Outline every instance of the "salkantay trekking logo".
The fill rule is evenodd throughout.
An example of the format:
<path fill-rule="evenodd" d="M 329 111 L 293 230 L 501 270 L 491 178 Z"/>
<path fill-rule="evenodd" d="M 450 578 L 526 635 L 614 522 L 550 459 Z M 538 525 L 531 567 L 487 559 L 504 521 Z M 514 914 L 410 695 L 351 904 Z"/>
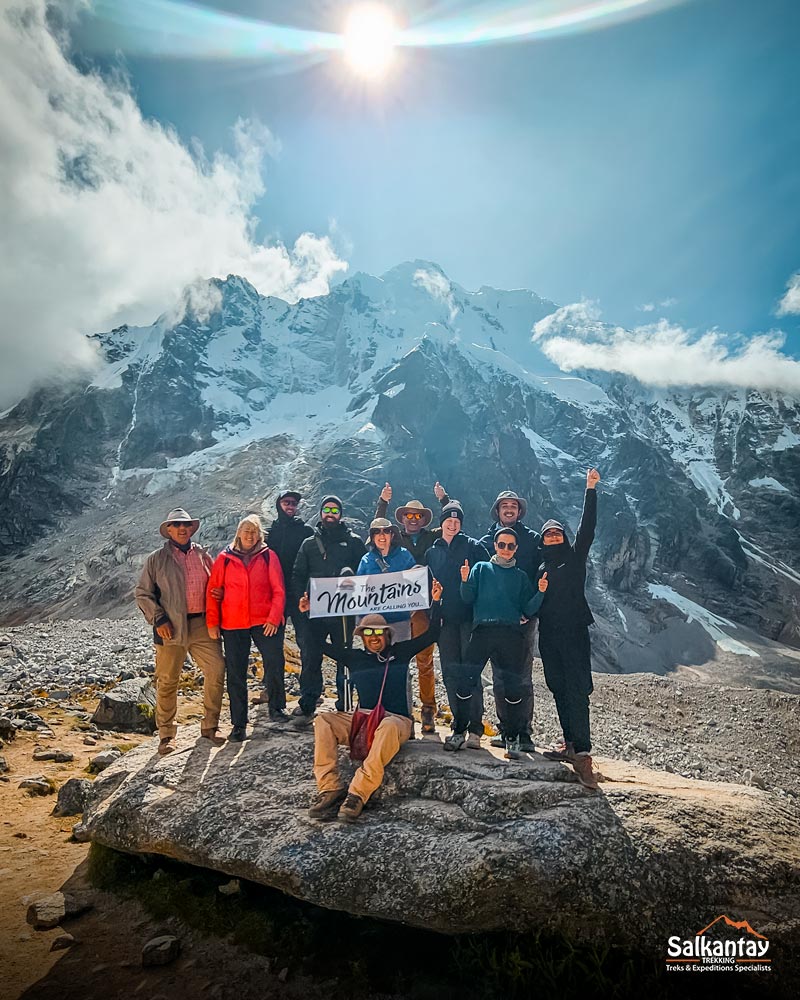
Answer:
<path fill-rule="evenodd" d="M 722 913 L 691 938 L 682 938 L 677 935 L 669 937 L 666 962 L 667 971 L 678 972 L 701 971 L 771 972 L 771 959 L 767 957 L 770 945 L 768 938 L 754 930 L 747 920 L 735 921 Z M 708 936 L 712 929 L 716 932 L 722 931 L 724 936 Z M 738 936 L 728 934 L 728 930 L 740 932 Z"/>

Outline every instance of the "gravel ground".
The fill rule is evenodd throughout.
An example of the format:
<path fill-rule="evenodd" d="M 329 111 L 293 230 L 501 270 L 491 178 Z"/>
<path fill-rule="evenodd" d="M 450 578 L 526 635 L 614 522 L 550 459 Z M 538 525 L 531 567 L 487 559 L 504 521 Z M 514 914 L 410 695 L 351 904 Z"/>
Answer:
<path fill-rule="evenodd" d="M 781 796 L 800 796 L 800 696 L 758 688 L 719 686 L 697 680 L 688 669 L 665 677 L 648 674 L 595 674 L 591 713 L 595 756 L 628 760 L 696 778 L 758 785 Z M 151 632 L 139 617 L 122 619 L 66 620 L 8 628 L 0 632 L 0 713 L 35 729 L 39 722 L 24 717 L 46 704 L 83 698 L 122 679 L 153 674 Z M 554 703 L 542 680 L 541 663 L 536 659 L 534 676 L 536 696 L 534 735 L 537 745 L 546 745 L 559 735 Z M 298 696 L 298 655 L 292 647 L 287 658 L 287 693 L 290 699 Z M 484 675 L 487 722 L 490 728 L 496 721 L 488 669 Z M 326 660 L 327 694 L 333 694 L 333 666 Z M 440 705 L 447 706 L 442 683 L 436 687 Z"/>

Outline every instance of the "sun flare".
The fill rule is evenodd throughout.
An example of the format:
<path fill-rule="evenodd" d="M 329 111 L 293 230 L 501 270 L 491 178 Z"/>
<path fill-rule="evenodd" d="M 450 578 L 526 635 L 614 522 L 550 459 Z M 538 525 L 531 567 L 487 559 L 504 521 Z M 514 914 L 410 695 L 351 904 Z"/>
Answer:
<path fill-rule="evenodd" d="M 365 77 L 376 78 L 383 76 L 388 69 L 393 57 L 397 32 L 397 27 L 391 12 L 385 7 L 375 4 L 359 5 L 351 10 L 347 18 L 343 34 L 345 59 L 353 71 Z"/>

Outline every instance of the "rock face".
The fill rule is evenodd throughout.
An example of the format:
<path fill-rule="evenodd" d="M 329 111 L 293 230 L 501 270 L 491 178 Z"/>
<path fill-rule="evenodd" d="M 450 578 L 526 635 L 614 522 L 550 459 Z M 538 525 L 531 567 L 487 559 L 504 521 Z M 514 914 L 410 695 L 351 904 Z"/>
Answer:
<path fill-rule="evenodd" d="M 57 801 L 52 814 L 58 817 L 64 817 L 78 815 L 83 812 L 91 799 L 93 792 L 93 782 L 87 779 L 71 778 L 59 788 Z"/>
<path fill-rule="evenodd" d="M 690 780 L 614 762 L 598 762 L 607 779 L 596 794 L 582 788 L 569 768 L 537 756 L 511 762 L 487 750 L 445 754 L 440 744 L 412 740 L 387 768 L 384 784 L 355 825 L 314 823 L 306 814 L 315 789 L 311 776 L 313 741 L 311 734 L 271 731 L 257 723 L 255 739 L 214 750 L 184 730 L 175 753 L 162 760 L 151 743 L 128 753 L 96 781 L 96 798 L 84 817 L 82 833 L 94 841 L 123 851 L 161 854 L 262 883 L 322 906 L 452 933 L 504 928 L 548 928 L 568 935 L 636 946 L 666 940 L 667 933 L 691 934 L 721 913 L 746 914 L 761 933 L 780 935 L 781 943 L 796 939 L 800 905 L 800 817 L 796 809 L 757 789 Z"/>
<path fill-rule="evenodd" d="M 429 504 L 435 479 L 464 502 L 467 532 L 478 536 L 487 531 L 490 507 L 499 490 L 513 488 L 528 498 L 528 521 L 535 527 L 554 515 L 576 529 L 583 493 L 582 469 L 597 463 L 603 475 L 598 529 L 589 576 L 590 600 L 599 628 L 593 647 L 596 669 L 618 671 L 663 670 L 728 658 L 722 668 L 744 682 L 800 689 L 796 648 L 800 646 L 800 403 L 786 394 L 731 389 L 650 389 L 628 378 L 593 372 L 565 378 L 530 337 L 533 327 L 557 308 L 531 291 L 459 288 L 433 263 L 414 260 L 377 277 L 357 273 L 325 295 L 291 304 L 263 296 L 238 276 L 208 282 L 208 298 L 218 303 L 210 315 L 163 316 L 149 327 L 122 327 L 93 338 L 106 363 L 75 385 L 40 388 L 0 418 L 0 620 L 108 613 L 131 607 L 131 587 L 145 554 L 160 542 L 156 525 L 177 497 L 204 521 L 198 540 L 218 551 L 228 542 L 243 511 L 258 511 L 271 519 L 278 490 L 294 485 L 308 498 L 301 515 L 312 520 L 323 492 L 341 494 L 347 518 L 364 531 L 383 483 L 390 480 L 398 503 L 416 495 Z"/>
<path fill-rule="evenodd" d="M 155 731 L 155 688 L 147 678 L 135 678 L 124 681 L 110 691 L 103 694 L 91 720 L 98 727 L 130 732 L 151 733 Z"/>

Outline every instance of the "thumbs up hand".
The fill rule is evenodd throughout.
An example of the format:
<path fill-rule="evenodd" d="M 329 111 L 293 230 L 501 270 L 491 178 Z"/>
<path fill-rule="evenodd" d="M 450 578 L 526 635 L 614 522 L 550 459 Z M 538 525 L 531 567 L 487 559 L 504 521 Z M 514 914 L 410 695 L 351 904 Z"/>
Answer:
<path fill-rule="evenodd" d="M 468 580 L 470 569 L 469 564 L 467 560 L 465 560 L 460 570 L 461 578 L 462 582 L 466 582 Z"/>
<path fill-rule="evenodd" d="M 544 572 L 542 576 L 538 582 L 538 588 L 540 592 L 544 593 L 548 588 L 547 572 Z"/>
<path fill-rule="evenodd" d="M 388 503 L 392 498 L 392 488 L 388 482 L 386 482 L 380 494 L 380 499 Z"/>

